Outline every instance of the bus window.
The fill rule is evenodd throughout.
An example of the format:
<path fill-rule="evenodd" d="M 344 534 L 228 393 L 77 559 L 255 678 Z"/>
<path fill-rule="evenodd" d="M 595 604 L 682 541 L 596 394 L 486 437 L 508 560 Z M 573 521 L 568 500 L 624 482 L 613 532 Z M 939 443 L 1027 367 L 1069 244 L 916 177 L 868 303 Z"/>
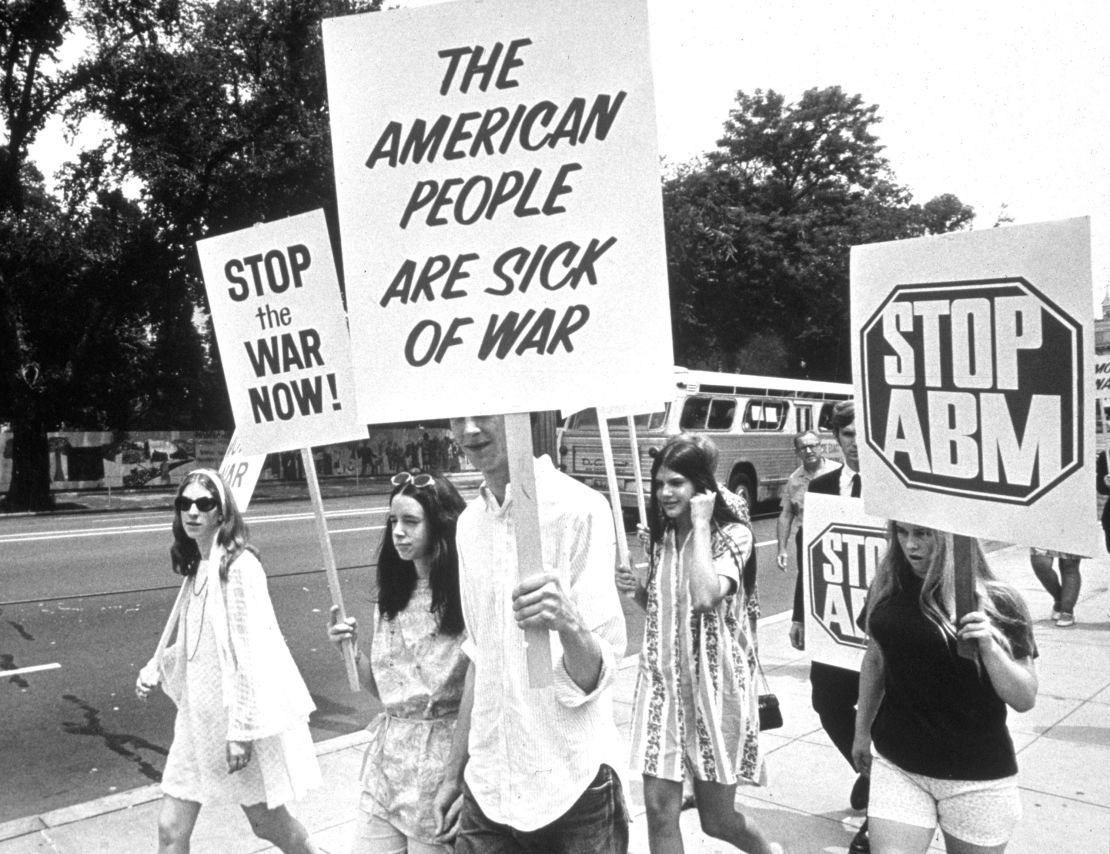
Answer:
<path fill-rule="evenodd" d="M 710 402 L 710 398 L 690 397 L 685 401 L 680 421 L 680 430 L 693 430 L 704 429 L 707 418 Z"/>
<path fill-rule="evenodd" d="M 822 405 L 820 416 L 818 422 L 818 430 L 825 431 L 831 432 L 831 420 L 835 402 L 827 402 Z"/>
<path fill-rule="evenodd" d="M 749 401 L 745 412 L 743 426 L 745 430 L 754 431 L 777 431 L 782 429 L 786 420 L 788 408 L 788 402 L 779 400 L 755 399 Z"/>
<path fill-rule="evenodd" d="M 713 399 L 710 405 L 706 428 L 710 430 L 727 430 L 731 428 L 736 408 L 736 400 L 731 399 Z"/>
<path fill-rule="evenodd" d="M 796 416 L 795 433 L 799 434 L 813 430 L 813 413 L 812 406 L 797 406 L 795 410 Z"/>

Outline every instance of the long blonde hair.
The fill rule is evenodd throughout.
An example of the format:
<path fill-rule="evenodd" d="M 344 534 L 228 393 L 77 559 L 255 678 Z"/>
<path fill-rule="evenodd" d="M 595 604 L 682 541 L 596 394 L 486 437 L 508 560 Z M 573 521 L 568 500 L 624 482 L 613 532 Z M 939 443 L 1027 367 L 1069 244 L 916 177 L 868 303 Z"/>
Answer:
<path fill-rule="evenodd" d="M 1031 619 L 1024 599 L 1014 587 L 998 578 L 989 567 L 978 540 L 972 539 L 972 566 L 977 605 L 990 619 L 995 640 L 1012 657 L 1013 651 L 1010 637 L 1020 638 L 1027 649 L 1032 647 Z M 930 528 L 934 537 L 933 549 L 918 598 L 920 610 L 945 637 L 956 638 L 955 575 L 951 534 Z M 871 616 L 879 605 L 912 585 L 917 579 L 898 539 L 897 528 L 902 523 L 891 521 L 888 527 L 888 547 L 869 590 L 867 616 L 869 635 Z"/>

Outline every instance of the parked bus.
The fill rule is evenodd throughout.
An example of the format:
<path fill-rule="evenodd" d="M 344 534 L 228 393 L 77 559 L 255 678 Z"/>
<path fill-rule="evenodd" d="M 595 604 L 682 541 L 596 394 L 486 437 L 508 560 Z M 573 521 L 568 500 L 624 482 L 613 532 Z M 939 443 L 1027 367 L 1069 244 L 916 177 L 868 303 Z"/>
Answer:
<path fill-rule="evenodd" d="M 839 447 L 828 427 L 833 404 L 852 397 L 852 385 L 808 380 L 796 380 L 675 368 L 675 393 L 662 410 L 634 417 L 645 497 L 650 494 L 650 474 L 653 457 L 669 438 L 683 431 L 710 436 L 719 451 L 717 479 L 754 504 L 778 499 L 790 474 L 799 463 L 794 451 L 793 438 L 799 432 L 815 430 L 828 457 L 840 459 Z M 561 434 L 560 450 L 561 466 L 570 475 L 600 491 L 608 493 L 596 409 L 586 409 L 568 417 Z M 626 417 L 609 421 L 615 468 L 623 508 L 636 510 L 635 478 Z"/>

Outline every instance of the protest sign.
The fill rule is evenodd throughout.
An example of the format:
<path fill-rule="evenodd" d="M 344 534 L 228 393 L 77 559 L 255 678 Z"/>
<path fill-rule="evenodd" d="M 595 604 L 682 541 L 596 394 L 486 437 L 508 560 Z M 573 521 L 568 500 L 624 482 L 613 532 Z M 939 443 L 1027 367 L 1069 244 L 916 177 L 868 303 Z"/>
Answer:
<path fill-rule="evenodd" d="M 323 31 L 346 289 L 362 419 L 371 422 L 550 409 L 572 400 L 579 406 L 633 402 L 659 397 L 657 377 L 670 376 L 673 363 L 645 0 L 618 0 L 602 4 L 570 0 L 490 0 L 452 3 L 325 20 Z"/>
<path fill-rule="evenodd" d="M 197 245 L 230 400 L 242 446 L 247 453 L 268 453 L 364 438 L 366 434 L 357 414 L 346 320 L 323 211 L 314 212 L 199 241 Z"/>
<path fill-rule="evenodd" d="M 246 512 L 266 459 L 266 454 L 249 455 L 244 452 L 237 432 L 232 436 L 218 470 L 229 490 L 232 494 L 241 513 Z"/>
<path fill-rule="evenodd" d="M 944 235 L 852 248 L 851 289 L 854 376 L 863 416 L 856 419 L 867 510 L 952 532 L 1083 554 L 1095 554 L 1094 447 L 1091 282 L 1089 221 L 1081 219 Z"/>
<path fill-rule="evenodd" d="M 1104 355 L 1097 355 L 1095 358 L 1095 364 L 1094 371 L 1095 379 L 1094 392 L 1096 397 L 1099 401 L 1110 399 L 1110 356 Z"/>
<path fill-rule="evenodd" d="M 860 500 L 809 492 L 805 500 L 805 523 L 803 527 L 803 578 L 805 637 L 806 648 L 813 660 L 858 671 L 867 643 L 862 617 L 867 591 L 886 550 L 887 532 L 885 520 L 867 515 Z"/>

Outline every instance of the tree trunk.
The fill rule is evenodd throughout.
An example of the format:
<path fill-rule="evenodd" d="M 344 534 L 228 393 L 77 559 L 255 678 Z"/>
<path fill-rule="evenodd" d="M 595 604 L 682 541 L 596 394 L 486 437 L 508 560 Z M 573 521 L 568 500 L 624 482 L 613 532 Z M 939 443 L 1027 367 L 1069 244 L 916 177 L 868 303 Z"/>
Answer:
<path fill-rule="evenodd" d="M 8 493 L 2 504 L 6 512 L 49 511 L 55 509 L 50 487 L 49 450 L 45 420 L 33 404 L 16 413 L 13 419 L 12 475 Z"/>

